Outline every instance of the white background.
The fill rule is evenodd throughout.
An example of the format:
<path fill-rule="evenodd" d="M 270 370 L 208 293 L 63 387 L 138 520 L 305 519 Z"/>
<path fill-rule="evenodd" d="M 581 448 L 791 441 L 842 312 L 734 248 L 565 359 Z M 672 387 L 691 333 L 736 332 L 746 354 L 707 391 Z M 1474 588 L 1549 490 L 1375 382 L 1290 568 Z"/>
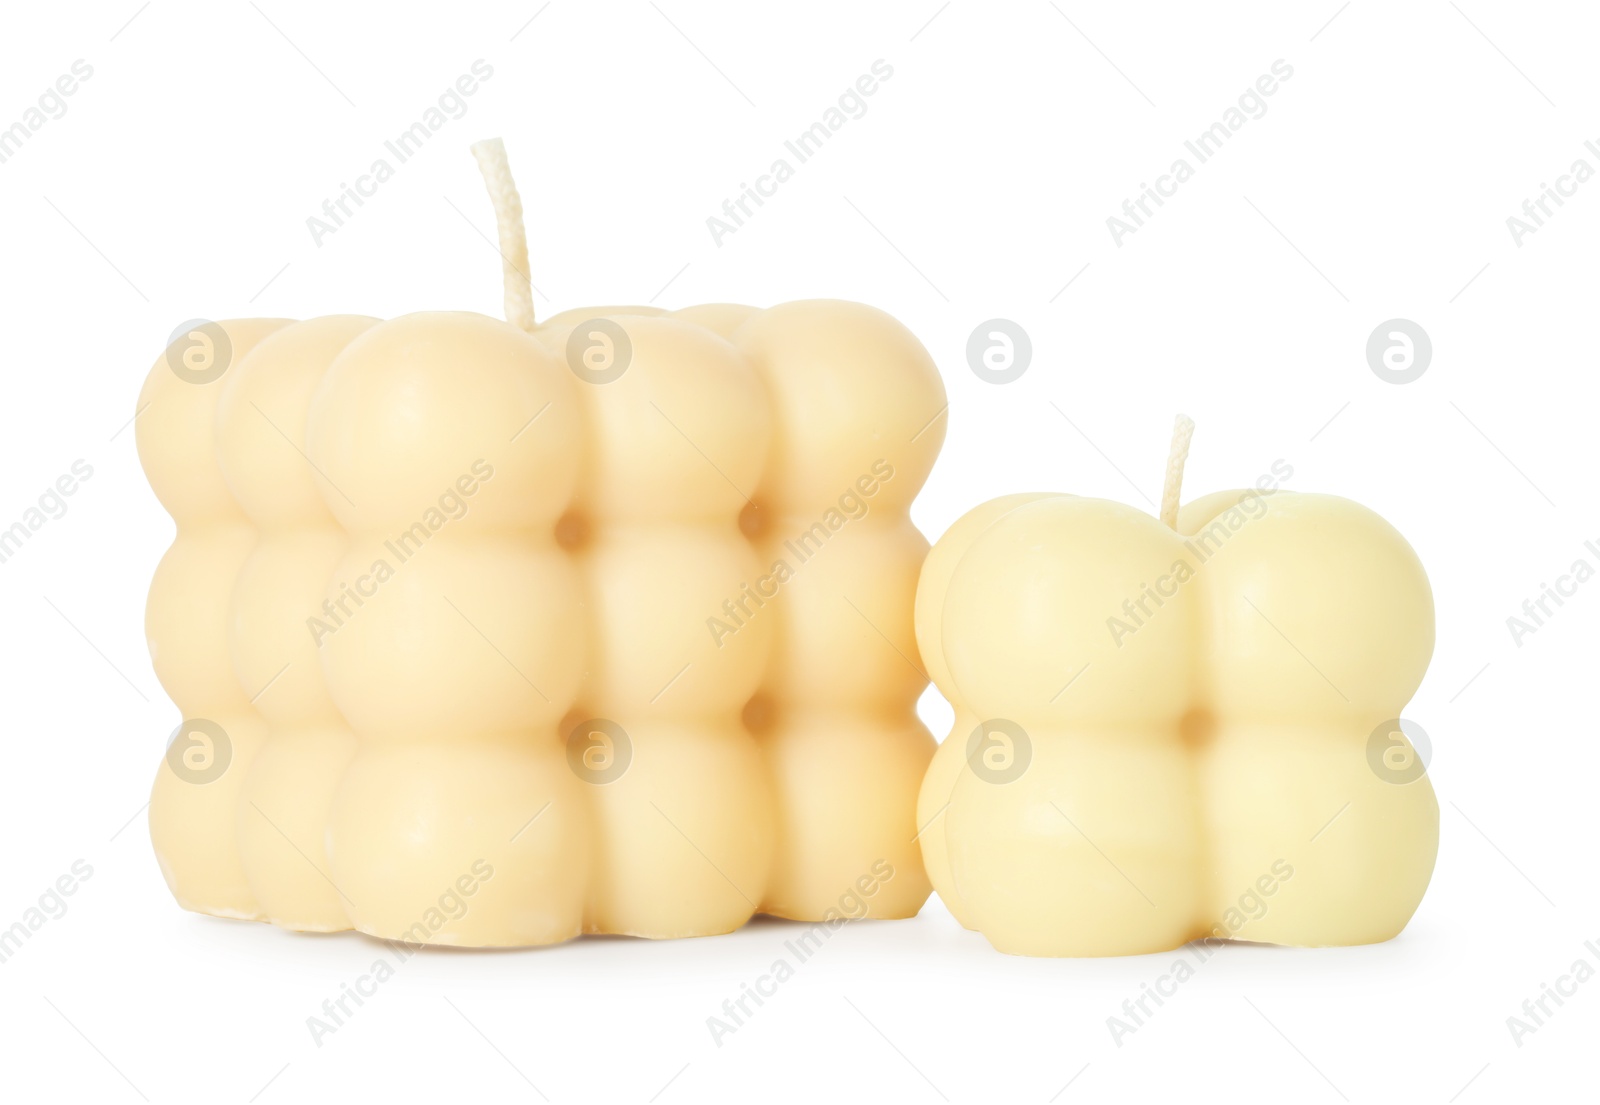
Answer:
<path fill-rule="evenodd" d="M 7 5 L 0 32 L 0 128 L 14 122 L 80 57 L 95 74 L 0 171 L 0 298 L 6 314 L 0 525 L 10 525 L 78 458 L 95 474 L 0 572 L 8 751 L 0 781 L 0 928 L 81 858 L 94 875 L 0 972 L 0 1097 L 34 1101 L 617 1100 L 1097 1101 L 1183 1097 L 1424 1102 L 1591 1098 L 1600 980 L 1588 984 L 1519 1048 L 1505 1021 L 1600 938 L 1593 682 L 1600 583 L 1585 587 L 1519 648 L 1505 621 L 1600 538 L 1594 490 L 1596 236 L 1600 182 L 1588 183 L 1519 247 L 1505 221 L 1600 138 L 1597 14 L 1572 3 L 1091 4 L 1074 1 L 750 4 L 658 0 L 421 6 L 121 0 L 103 5 Z M 951 399 L 948 443 L 913 516 L 931 538 L 977 502 L 1011 490 L 1062 489 L 1134 502 L 1157 498 L 1173 412 L 1197 419 L 1187 490 L 1249 485 L 1278 457 L 1295 468 L 1288 486 L 1357 498 L 1393 521 L 1422 555 L 1436 592 L 1439 647 L 1409 716 L 1432 734 L 1443 835 L 1435 880 L 1412 925 L 1391 944 L 1340 951 L 1228 946 L 1120 1048 L 1105 1021 L 1179 954 L 1097 961 L 1035 961 L 998 955 L 932 900 L 917 920 L 849 925 L 719 1048 L 705 1020 L 770 965 L 793 928 L 761 920 L 732 936 L 667 944 L 600 938 L 528 953 L 419 955 L 319 1049 L 305 1021 L 384 951 L 355 934 L 314 939 L 181 913 L 161 884 L 140 810 L 176 711 L 156 684 L 141 631 L 145 589 L 174 529 L 143 481 L 128 424 L 144 373 L 182 319 L 501 308 L 491 217 L 467 144 L 503 134 L 523 189 L 541 314 L 592 303 L 855 298 L 886 308 L 919 334 L 940 364 Z M 315 246 L 304 222 L 481 57 L 495 76 L 344 228 Z M 1104 222 L 1281 57 L 1294 77 L 1145 227 L 1116 245 Z M 719 248 L 704 222 L 881 57 L 895 72 L 853 121 Z M 1433 338 L 1429 371 L 1404 387 L 1379 380 L 1364 358 L 1368 334 L 1395 316 L 1416 320 Z M 994 316 L 1027 328 L 1035 360 L 1018 382 L 995 387 L 966 366 L 968 333 Z M 930 690 L 923 715 L 941 737 L 950 711 Z"/>

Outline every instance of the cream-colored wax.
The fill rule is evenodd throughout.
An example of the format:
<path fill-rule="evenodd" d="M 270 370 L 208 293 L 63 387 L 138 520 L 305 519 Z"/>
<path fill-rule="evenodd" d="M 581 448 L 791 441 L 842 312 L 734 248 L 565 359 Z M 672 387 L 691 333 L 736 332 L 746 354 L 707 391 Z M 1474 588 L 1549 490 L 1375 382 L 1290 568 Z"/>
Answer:
<path fill-rule="evenodd" d="M 310 407 L 307 453 L 332 488 L 323 496 L 350 538 L 327 588 L 338 617 L 319 647 L 333 699 L 359 738 L 359 749 L 336 790 L 326 838 L 332 871 L 357 929 L 384 937 L 460 945 L 545 943 L 569 938 L 580 930 L 592 844 L 590 813 L 564 755 L 559 726 L 580 687 L 591 629 L 576 563 L 556 541 L 555 525 L 571 503 L 582 459 L 585 429 L 572 375 L 529 336 L 502 322 L 467 313 L 414 314 L 374 326 L 349 344 L 330 366 Z"/>
<path fill-rule="evenodd" d="M 983 505 L 959 521 L 931 552 L 918 595 L 918 636 L 935 682 L 957 708 L 957 724 L 924 784 L 920 815 L 930 874 L 955 915 L 1003 951 L 1033 955 L 1113 955 L 1159 951 L 1203 935 L 1302 945 L 1356 944 L 1390 939 L 1406 925 L 1427 887 L 1437 850 L 1438 806 L 1426 776 L 1402 783 L 1368 759 L 1373 730 L 1399 715 L 1423 676 L 1433 645 L 1432 595 L 1416 555 L 1388 523 L 1357 504 L 1326 495 L 1231 491 L 1208 496 L 1183 509 L 1176 532 L 1120 503 L 1066 496 L 1014 496 Z M 983 733 L 969 761 L 969 735 Z"/>
<path fill-rule="evenodd" d="M 925 543 L 906 516 L 943 439 L 943 389 L 924 349 L 888 315 L 854 304 L 808 301 L 767 310 L 715 304 L 666 315 L 649 307 L 568 311 L 532 334 L 471 313 L 234 324 L 235 365 L 202 404 L 181 395 L 184 434 L 154 439 L 148 412 L 141 419 L 141 456 L 193 553 L 187 577 L 214 592 L 208 652 L 157 658 L 174 699 L 240 730 L 229 772 L 151 808 L 158 855 L 186 907 L 316 931 L 352 926 L 391 939 L 476 946 L 551 943 L 585 931 L 665 937 L 728 932 L 757 910 L 813 920 L 840 912 L 907 917 L 927 896 L 912 807 L 933 744 L 912 710 L 923 685 L 910 608 Z M 624 370 L 603 382 L 569 362 L 569 338 L 598 317 L 624 329 L 631 352 Z M 231 858 L 235 894 L 187 892 L 173 872 L 217 853 Z M 221 457 L 212 485 L 183 484 L 202 445 Z M 192 387 L 158 363 L 146 393 Z M 194 546 L 194 518 L 227 536 Z"/>
<path fill-rule="evenodd" d="M 990 500 L 959 518 L 936 544 L 925 559 L 915 598 L 915 630 L 930 680 L 947 695 L 952 684 L 942 649 L 933 646 L 942 636 L 943 600 L 953 571 L 974 540 L 1007 511 L 1044 495 L 1021 493 Z M 917 804 L 918 837 L 929 879 L 955 918 L 966 928 L 974 927 L 951 875 L 943 818 L 949 805 L 952 792 L 966 762 L 967 738 L 980 719 L 970 713 L 965 703 L 951 698 L 955 715 L 951 730 L 937 748 L 922 783 Z"/>
<path fill-rule="evenodd" d="M 775 405 L 771 460 L 749 521 L 769 577 L 788 573 L 771 608 L 759 608 L 754 619 L 775 615 L 774 659 L 751 713 L 774 782 L 780 829 L 772 879 L 761 908 L 776 915 L 813 921 L 840 907 L 841 894 L 852 894 L 874 918 L 914 916 L 931 890 L 915 842 L 916 796 L 935 743 L 914 712 L 916 700 L 928 681 L 917 652 L 913 618 L 916 577 L 929 545 L 908 518 L 911 504 L 931 470 L 945 434 L 945 393 L 937 369 L 917 339 L 887 314 L 862 304 L 810 300 L 782 305 L 753 316 L 732 339 L 762 375 Z"/>
<path fill-rule="evenodd" d="M 266 741 L 249 768 L 237 810 L 239 843 L 247 877 L 265 918 L 288 928 L 328 932 L 349 927 L 346 910 L 329 872 L 323 840 L 334 790 L 355 752 L 356 740 L 331 698 L 321 669 L 317 639 L 307 628 L 307 616 L 318 609 L 346 539 L 323 497 L 324 484 L 306 456 L 306 423 L 312 397 L 332 359 L 355 337 L 378 320 L 351 316 L 334 316 L 282 326 L 262 341 L 227 372 L 217 414 L 218 454 L 226 481 L 256 528 L 257 542 L 235 584 L 229 621 L 229 649 L 238 681 L 267 723 Z"/>
<path fill-rule="evenodd" d="M 596 845 L 586 913 L 587 931 L 658 937 L 703 935 L 737 929 L 755 912 L 771 867 L 775 825 L 771 790 L 758 746 L 741 721 L 741 710 L 756 689 L 772 652 L 769 621 L 719 639 L 705 625 L 741 580 L 755 580 L 762 568 L 737 522 L 766 462 L 771 420 L 767 393 L 752 367 L 727 340 L 703 326 L 674 317 L 612 307 L 606 317 L 626 335 L 627 349 L 615 350 L 617 378 L 595 383 L 581 376 L 576 390 L 588 429 L 584 469 L 568 524 L 576 533 L 569 546 L 581 567 L 592 635 L 579 709 L 565 724 L 585 759 L 577 761 L 593 816 Z M 563 359 L 573 338 L 588 348 L 595 315 L 581 311 L 554 318 L 535 335 Z M 621 735 L 594 727 L 595 720 L 620 727 Z"/>
<path fill-rule="evenodd" d="M 243 869 L 234 822 L 245 779 L 265 735 L 265 724 L 232 674 L 227 626 L 232 590 L 257 536 L 225 480 L 217 458 L 216 413 L 229 371 L 262 339 L 287 323 L 283 320 L 241 320 L 212 324 L 179 337 L 152 366 L 139 396 L 135 428 L 138 453 L 152 488 L 177 525 L 177 535 L 154 574 L 146 608 L 146 635 L 156 675 L 186 721 L 157 771 L 149 808 L 151 835 L 158 861 L 174 897 L 187 909 L 228 917 L 255 918 L 260 908 Z M 220 727 L 221 736 L 188 723 L 196 721 Z"/>

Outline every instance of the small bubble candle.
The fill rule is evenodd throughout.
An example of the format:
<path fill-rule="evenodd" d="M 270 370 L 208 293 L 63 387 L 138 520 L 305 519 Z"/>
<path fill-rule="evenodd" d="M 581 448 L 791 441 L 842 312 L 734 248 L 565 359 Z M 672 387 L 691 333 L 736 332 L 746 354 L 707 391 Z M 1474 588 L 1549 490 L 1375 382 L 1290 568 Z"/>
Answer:
<path fill-rule="evenodd" d="M 917 594 L 917 636 L 931 678 L 956 709 L 955 725 L 931 764 L 920 798 L 921 841 L 930 878 L 953 914 L 1002 951 L 1038 957 L 1156 953 L 1196 939 L 1228 938 L 1291 945 L 1349 945 L 1387 940 L 1400 932 L 1418 907 L 1432 874 L 1438 845 L 1439 809 L 1419 752 L 1421 730 L 1397 717 L 1424 676 L 1434 645 L 1433 599 L 1422 565 L 1398 531 L 1368 509 L 1339 497 L 1281 491 L 1282 461 L 1252 489 L 1215 492 L 1179 508 L 1181 474 L 1194 424 L 1180 417 L 1159 519 L 1116 502 L 1058 494 L 1018 494 L 992 500 L 967 513 L 934 545 Z"/>

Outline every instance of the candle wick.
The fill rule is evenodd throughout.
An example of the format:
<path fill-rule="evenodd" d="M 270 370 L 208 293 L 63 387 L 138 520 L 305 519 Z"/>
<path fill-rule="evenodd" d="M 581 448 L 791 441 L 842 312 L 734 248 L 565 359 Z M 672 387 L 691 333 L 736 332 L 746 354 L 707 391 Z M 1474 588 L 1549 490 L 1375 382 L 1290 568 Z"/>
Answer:
<path fill-rule="evenodd" d="M 499 251 L 503 260 L 504 300 L 505 315 L 508 322 L 531 333 L 536 327 L 528 262 L 528 253 L 521 200 L 512 176 L 503 140 L 494 138 L 475 143 L 471 149 L 483 176 L 495 214 L 498 229 Z"/>
<path fill-rule="evenodd" d="M 1194 420 L 1181 413 L 1175 417 L 1165 476 L 1160 513 L 1160 520 L 1170 528 L 1176 530 L 1183 474 L 1195 428 Z"/>

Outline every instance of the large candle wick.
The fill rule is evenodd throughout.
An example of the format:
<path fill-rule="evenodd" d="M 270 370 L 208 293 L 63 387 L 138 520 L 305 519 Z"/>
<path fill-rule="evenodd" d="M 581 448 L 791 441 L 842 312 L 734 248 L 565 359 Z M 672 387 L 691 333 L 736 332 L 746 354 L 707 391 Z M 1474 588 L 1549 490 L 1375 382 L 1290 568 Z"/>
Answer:
<path fill-rule="evenodd" d="M 1176 416 L 1173 428 L 1160 509 L 1160 520 L 1170 528 L 1176 530 L 1183 474 L 1195 427 L 1194 421 L 1182 413 Z"/>
<path fill-rule="evenodd" d="M 478 141 L 471 148 L 485 181 L 497 221 L 500 254 L 503 260 L 504 301 L 506 320 L 527 332 L 532 332 L 536 326 L 528 264 L 528 255 L 521 200 L 511 173 L 503 140 L 495 138 Z"/>

